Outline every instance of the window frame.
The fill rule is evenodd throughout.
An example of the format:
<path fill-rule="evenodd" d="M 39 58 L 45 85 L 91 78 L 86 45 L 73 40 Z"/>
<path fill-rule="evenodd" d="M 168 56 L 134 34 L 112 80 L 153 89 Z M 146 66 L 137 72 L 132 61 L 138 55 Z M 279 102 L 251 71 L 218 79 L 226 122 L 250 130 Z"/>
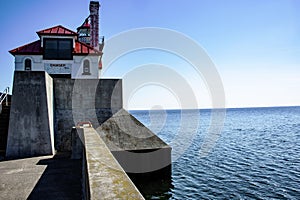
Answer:
<path fill-rule="evenodd" d="M 32 71 L 32 60 L 30 58 L 26 58 L 24 61 L 24 71 Z M 29 64 L 29 66 L 26 65 Z"/>
<path fill-rule="evenodd" d="M 67 38 L 43 38 L 43 59 L 46 60 L 73 60 L 73 39 Z M 47 44 L 47 41 L 52 41 L 56 42 L 56 49 L 54 49 L 46 48 Z M 68 49 L 64 49 L 60 48 L 61 43 L 65 41 L 67 41 L 71 44 L 70 45 Z M 58 56 L 61 55 L 62 51 L 68 51 L 68 55 L 66 56 Z M 49 55 L 49 51 L 48 53 L 46 52 L 50 50 L 54 51 L 52 53 L 52 54 L 56 54 L 54 57 L 53 55 L 51 56 Z"/>
<path fill-rule="evenodd" d="M 83 61 L 83 63 L 82 67 L 83 71 L 82 75 L 91 75 L 91 71 L 90 73 L 91 68 L 91 64 L 90 60 L 86 59 Z M 87 71 L 85 70 L 88 69 Z"/>

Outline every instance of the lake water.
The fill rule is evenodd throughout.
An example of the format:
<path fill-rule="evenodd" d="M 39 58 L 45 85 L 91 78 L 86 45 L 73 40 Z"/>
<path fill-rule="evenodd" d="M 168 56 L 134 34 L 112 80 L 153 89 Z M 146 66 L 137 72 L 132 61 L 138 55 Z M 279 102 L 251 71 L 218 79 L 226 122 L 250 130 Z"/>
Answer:
<path fill-rule="evenodd" d="M 180 158 L 173 160 L 178 157 L 178 150 L 173 147 L 173 156 L 171 185 L 166 189 L 156 189 L 161 187 L 150 187 L 141 189 L 147 199 L 300 199 L 300 107 L 275 107 L 273 108 L 253 108 L 227 109 L 224 126 L 213 149 L 206 157 L 201 157 L 199 151 L 207 134 L 207 130 L 210 125 L 211 110 L 197 110 L 196 112 L 200 114 L 200 121 L 197 120 L 199 116 L 191 114 L 187 117 L 191 124 L 200 122 L 196 131 L 191 129 L 186 128 L 185 134 L 194 136 L 189 144 L 181 144 L 186 146 L 186 150 L 180 153 Z M 181 122 L 182 114 L 181 110 L 170 110 L 166 111 L 130 111 L 134 116 L 146 125 L 168 144 L 175 144 L 177 135 L 181 126 L 187 126 Z M 195 109 L 189 112 L 195 113 Z M 188 133 L 194 131 L 195 134 Z"/>

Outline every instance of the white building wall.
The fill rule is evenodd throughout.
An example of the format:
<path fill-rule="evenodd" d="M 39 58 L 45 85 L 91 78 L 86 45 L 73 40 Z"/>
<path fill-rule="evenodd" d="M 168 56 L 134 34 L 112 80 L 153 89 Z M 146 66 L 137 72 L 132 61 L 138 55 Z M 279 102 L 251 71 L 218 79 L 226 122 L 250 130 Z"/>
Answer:
<path fill-rule="evenodd" d="M 74 64 L 72 68 L 72 78 L 81 79 L 95 79 L 100 78 L 99 75 L 100 71 L 99 73 L 98 65 L 100 57 L 98 56 L 74 56 L 73 59 L 74 60 Z M 90 64 L 90 71 L 91 75 L 84 75 L 83 72 L 83 64 L 85 59 L 89 60 Z"/>
<path fill-rule="evenodd" d="M 25 71 L 25 61 L 27 58 L 31 60 L 32 62 L 32 71 L 44 71 L 42 55 L 16 55 L 15 58 L 15 70 L 18 71 Z"/>
<path fill-rule="evenodd" d="M 16 55 L 15 58 L 15 70 L 18 71 L 25 71 L 25 60 L 29 58 L 32 62 L 32 66 L 31 70 L 34 71 L 44 71 L 48 68 L 53 65 L 52 69 L 51 71 L 47 71 L 49 74 L 71 74 L 71 78 L 74 79 L 96 79 L 100 78 L 100 72 L 98 68 L 98 64 L 100 59 L 100 56 L 73 56 L 73 60 L 43 60 L 43 56 L 41 55 Z M 85 59 L 89 60 L 90 64 L 90 75 L 84 75 L 83 70 L 83 63 Z M 58 69 L 61 67 L 55 67 L 56 65 L 60 65 L 60 64 L 65 67 L 65 71 L 64 69 Z M 67 68 L 71 68 L 70 70 Z"/>

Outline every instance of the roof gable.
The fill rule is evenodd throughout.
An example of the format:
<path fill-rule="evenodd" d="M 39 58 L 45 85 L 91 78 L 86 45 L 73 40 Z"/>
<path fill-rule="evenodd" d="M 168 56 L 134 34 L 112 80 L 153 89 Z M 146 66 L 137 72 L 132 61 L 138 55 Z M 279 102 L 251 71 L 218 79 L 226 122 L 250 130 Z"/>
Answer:
<path fill-rule="evenodd" d="M 75 32 L 60 25 L 59 25 L 57 26 L 56 26 L 46 29 L 39 31 L 36 33 L 40 36 L 41 35 L 64 35 L 71 36 L 75 36 L 79 35 Z"/>

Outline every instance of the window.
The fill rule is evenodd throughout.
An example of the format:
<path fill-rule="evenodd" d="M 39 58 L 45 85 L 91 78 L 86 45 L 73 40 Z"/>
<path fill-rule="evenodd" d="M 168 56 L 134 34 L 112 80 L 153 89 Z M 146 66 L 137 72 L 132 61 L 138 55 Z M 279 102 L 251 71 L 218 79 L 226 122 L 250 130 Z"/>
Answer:
<path fill-rule="evenodd" d="M 44 59 L 49 59 L 49 60 L 53 59 L 58 60 L 72 60 L 73 58 L 72 54 L 73 48 L 73 40 L 71 39 L 59 39 L 45 38 L 44 41 Z"/>
<path fill-rule="evenodd" d="M 32 65 L 31 59 L 28 59 L 28 57 L 25 61 L 25 68 L 24 66 L 25 70 L 26 71 L 31 71 Z"/>
<path fill-rule="evenodd" d="M 90 70 L 90 64 L 89 60 L 84 60 L 83 65 L 83 71 L 82 75 L 91 75 Z"/>

